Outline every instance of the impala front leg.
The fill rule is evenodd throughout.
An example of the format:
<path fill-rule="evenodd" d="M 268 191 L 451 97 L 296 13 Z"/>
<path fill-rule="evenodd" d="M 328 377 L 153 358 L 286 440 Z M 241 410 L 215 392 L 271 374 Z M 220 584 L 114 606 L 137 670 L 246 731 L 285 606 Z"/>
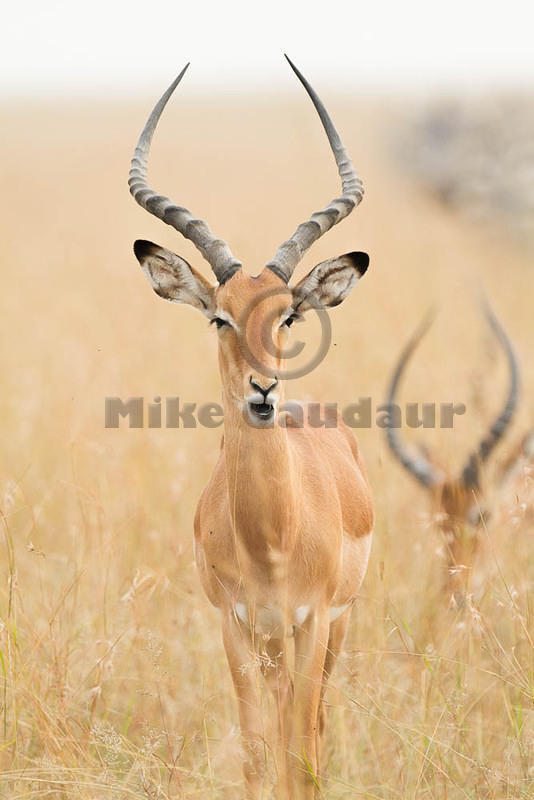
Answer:
<path fill-rule="evenodd" d="M 304 624 L 296 631 L 295 638 L 294 709 L 294 716 L 290 752 L 292 763 L 292 800 L 311 800 L 315 795 L 318 781 L 319 767 L 316 743 L 319 722 L 318 717 L 324 668 L 329 634 L 329 611 L 327 607 L 312 611 Z"/>
<path fill-rule="evenodd" d="M 327 715 L 324 700 L 324 696 L 338 657 L 341 651 L 350 619 L 352 607 L 349 607 L 339 618 L 330 623 L 328 646 L 325 660 L 322 685 L 321 690 L 321 697 L 318 714 L 318 725 L 316 741 L 319 778 L 322 774 L 321 771 L 324 767 L 322 756 Z"/>
<path fill-rule="evenodd" d="M 290 738 L 293 703 L 293 687 L 287 663 L 286 638 L 270 638 L 265 644 L 265 652 L 268 658 L 263 671 L 267 684 L 271 690 L 276 704 L 278 719 L 278 739 L 276 751 L 276 769 L 278 780 L 275 796 L 278 800 L 288 800 L 291 796 L 288 781 L 288 751 Z"/>
<path fill-rule="evenodd" d="M 243 772 L 249 800 L 259 800 L 263 795 L 264 781 L 266 776 L 265 741 L 261 704 L 261 681 L 252 637 L 249 629 L 236 618 L 232 610 L 223 611 L 223 640 L 238 702 L 238 709 L 245 759 L 243 766 Z"/>

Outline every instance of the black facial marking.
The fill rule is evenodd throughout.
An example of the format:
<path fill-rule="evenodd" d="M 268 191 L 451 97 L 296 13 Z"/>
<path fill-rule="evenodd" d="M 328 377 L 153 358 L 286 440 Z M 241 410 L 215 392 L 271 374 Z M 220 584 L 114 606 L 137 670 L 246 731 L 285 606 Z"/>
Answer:
<path fill-rule="evenodd" d="M 300 316 L 296 311 L 293 311 L 293 313 L 285 320 L 283 324 L 290 328 L 294 321 L 303 319 L 302 318 L 301 314 Z"/>
<path fill-rule="evenodd" d="M 222 319 L 218 317 L 213 317 L 210 321 L 210 325 L 215 324 L 218 330 L 224 326 L 230 325 L 227 321 Z"/>

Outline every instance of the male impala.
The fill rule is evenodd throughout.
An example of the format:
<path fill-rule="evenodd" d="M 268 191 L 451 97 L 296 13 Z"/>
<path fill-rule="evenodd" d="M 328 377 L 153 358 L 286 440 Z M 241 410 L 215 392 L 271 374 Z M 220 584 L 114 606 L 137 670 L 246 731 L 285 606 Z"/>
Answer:
<path fill-rule="evenodd" d="M 481 468 L 505 433 L 512 420 L 516 408 L 519 390 L 519 372 L 516 358 L 510 341 L 504 329 L 490 308 L 484 304 L 483 312 L 489 325 L 503 349 L 507 360 L 509 372 L 509 385 L 505 404 L 475 451 L 471 453 L 459 476 L 451 476 L 431 461 L 429 454 L 421 449 L 417 455 L 402 442 L 397 429 L 390 427 L 386 429 L 387 439 L 391 451 L 401 463 L 431 494 L 433 512 L 444 537 L 447 556 L 447 574 L 444 582 L 445 590 L 456 602 L 461 603 L 468 584 L 469 575 L 479 543 L 481 525 L 488 516 L 487 501 L 490 494 L 489 487 L 482 482 Z M 430 326 L 433 317 L 428 316 L 418 328 L 403 350 L 393 373 L 388 394 L 388 404 L 394 404 L 399 384 L 404 371 L 417 346 Z M 517 452 L 514 464 L 522 455 Z"/>
<path fill-rule="evenodd" d="M 338 419 L 337 427 L 300 426 L 282 410 L 283 349 L 293 320 L 313 307 L 328 308 L 344 300 L 368 267 L 368 255 L 356 251 L 321 263 L 293 287 L 287 286 L 295 267 L 311 244 L 349 213 L 361 201 L 364 189 L 324 106 L 300 72 L 289 62 L 314 104 L 331 145 L 342 182 L 342 195 L 298 227 L 292 237 L 280 246 L 273 260 L 253 278 L 231 254 L 227 244 L 213 235 L 205 222 L 148 187 L 146 175 L 150 141 L 165 105 L 184 74 L 186 67 L 157 103 L 141 135 L 131 163 L 129 187 L 137 203 L 191 240 L 210 264 L 219 283 L 214 286 L 179 256 L 147 241 L 136 241 L 133 249 L 154 291 L 168 301 L 192 304 L 217 325 L 219 342 L 219 361 L 224 403 L 224 435 L 219 460 L 198 504 L 195 521 L 196 559 L 204 591 L 221 613 L 224 644 L 236 692 L 245 754 L 244 775 L 249 798 L 260 798 L 265 784 L 267 752 L 275 754 L 279 797 L 312 798 L 318 785 L 321 742 L 326 721 L 322 698 L 346 632 L 351 609 L 367 567 L 373 522 L 373 505 L 365 471 L 353 433 Z M 262 711 L 262 687 L 258 672 L 263 672 L 277 702 L 277 746 L 269 751 Z M 294 636 L 294 670 L 288 665 L 288 637 Z"/>

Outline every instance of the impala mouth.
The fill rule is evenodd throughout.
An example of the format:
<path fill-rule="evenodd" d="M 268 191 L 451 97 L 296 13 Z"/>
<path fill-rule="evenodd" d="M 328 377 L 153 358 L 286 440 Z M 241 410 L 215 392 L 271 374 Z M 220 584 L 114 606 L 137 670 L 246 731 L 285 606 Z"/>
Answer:
<path fill-rule="evenodd" d="M 274 406 L 272 404 L 264 402 L 260 403 L 255 403 L 251 402 L 249 405 L 251 411 L 259 417 L 263 419 L 269 418 L 273 414 L 274 410 Z"/>
<path fill-rule="evenodd" d="M 275 414 L 275 407 L 277 400 L 271 397 L 265 398 L 254 394 L 252 397 L 247 398 L 247 407 L 249 420 L 255 425 L 269 425 L 273 422 Z M 272 400 L 275 402 L 268 402 Z"/>

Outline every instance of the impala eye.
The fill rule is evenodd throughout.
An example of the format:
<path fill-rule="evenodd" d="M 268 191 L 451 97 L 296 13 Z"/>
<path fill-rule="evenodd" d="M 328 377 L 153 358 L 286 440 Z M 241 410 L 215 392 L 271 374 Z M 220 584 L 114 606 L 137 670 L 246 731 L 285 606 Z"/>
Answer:
<path fill-rule="evenodd" d="M 229 325 L 229 323 L 225 320 L 221 318 L 217 317 L 213 317 L 210 321 L 210 324 L 215 324 L 218 330 L 224 326 Z"/>
<path fill-rule="evenodd" d="M 283 324 L 287 326 L 289 329 L 293 323 L 294 322 L 302 319 L 301 315 L 300 315 L 295 312 L 293 312 L 284 322 Z"/>

